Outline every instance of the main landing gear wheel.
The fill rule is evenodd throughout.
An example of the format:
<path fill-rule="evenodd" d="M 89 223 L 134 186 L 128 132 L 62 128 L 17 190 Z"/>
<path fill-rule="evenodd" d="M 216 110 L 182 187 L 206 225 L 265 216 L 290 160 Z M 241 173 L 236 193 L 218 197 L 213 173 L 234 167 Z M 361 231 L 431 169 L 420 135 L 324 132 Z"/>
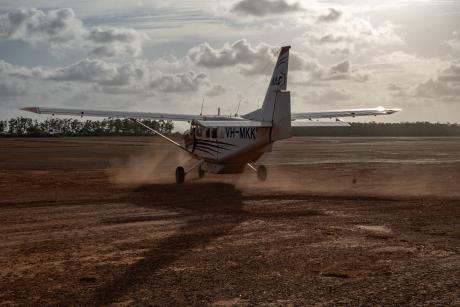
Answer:
<path fill-rule="evenodd" d="M 267 170 L 265 166 L 261 165 L 257 167 L 257 177 L 258 181 L 262 182 L 266 181 L 267 177 Z"/>
<path fill-rule="evenodd" d="M 175 176 L 177 185 L 178 184 L 182 184 L 184 182 L 185 178 L 185 171 L 183 167 L 180 166 L 176 168 Z"/>
<path fill-rule="evenodd" d="M 205 176 L 205 171 L 201 168 L 201 164 L 199 167 L 198 165 L 198 178 L 201 179 Z"/>

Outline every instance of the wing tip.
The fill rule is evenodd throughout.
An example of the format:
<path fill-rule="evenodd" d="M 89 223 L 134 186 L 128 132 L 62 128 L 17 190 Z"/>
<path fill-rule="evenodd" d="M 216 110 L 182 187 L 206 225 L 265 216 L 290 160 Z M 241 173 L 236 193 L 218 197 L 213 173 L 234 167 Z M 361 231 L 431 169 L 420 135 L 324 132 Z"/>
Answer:
<path fill-rule="evenodd" d="M 399 112 L 403 111 L 402 110 L 401 108 L 390 108 L 392 109 L 387 109 L 387 114 L 393 114 Z"/>
<path fill-rule="evenodd" d="M 25 108 L 21 108 L 20 110 L 34 113 L 38 113 L 40 112 L 39 107 L 23 107 Z"/>
<path fill-rule="evenodd" d="M 400 108 L 386 108 L 382 106 L 380 106 L 375 109 L 375 110 L 384 114 L 390 115 L 401 111 L 403 110 Z"/>

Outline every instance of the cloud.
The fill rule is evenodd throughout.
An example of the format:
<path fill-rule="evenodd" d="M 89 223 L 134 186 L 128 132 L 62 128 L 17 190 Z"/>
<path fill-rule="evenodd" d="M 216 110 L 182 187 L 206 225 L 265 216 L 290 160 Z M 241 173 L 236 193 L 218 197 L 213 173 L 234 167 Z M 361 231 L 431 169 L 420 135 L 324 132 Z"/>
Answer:
<path fill-rule="evenodd" d="M 347 60 L 345 61 L 332 66 L 331 69 L 330 69 L 332 73 L 338 73 L 345 74 L 349 72 L 350 70 L 350 62 Z"/>
<path fill-rule="evenodd" d="M 12 98 L 26 95 L 27 94 L 26 87 L 22 84 L 16 82 L 0 80 L 0 97 L 5 98 Z"/>
<path fill-rule="evenodd" d="M 145 81 L 147 68 L 142 68 L 140 65 L 132 63 L 122 64 L 108 62 L 98 59 L 83 59 L 73 64 L 66 66 L 54 68 L 48 67 L 28 67 L 13 65 L 0 60 L 0 78 L 16 80 L 22 84 L 28 82 L 39 86 L 39 90 L 44 91 L 53 89 L 60 91 L 70 91 L 75 88 L 79 88 L 78 84 L 85 84 L 91 86 L 96 90 L 111 93 L 115 93 L 115 88 L 118 93 L 131 92 L 135 89 L 141 91 L 145 86 Z M 33 89 L 28 88 L 26 91 L 30 93 Z M 57 86 L 61 83 L 66 84 L 65 86 Z"/>
<path fill-rule="evenodd" d="M 280 48 L 263 43 L 253 46 L 244 38 L 233 43 L 225 43 L 222 48 L 214 48 L 207 43 L 204 43 L 190 49 L 186 56 L 195 64 L 211 69 L 232 66 L 237 66 L 240 72 L 246 75 L 250 75 L 261 74 L 265 75 L 269 74 L 276 60 Z M 319 65 L 316 60 L 307 58 L 302 56 L 298 53 L 290 51 L 290 71 L 297 71 L 301 70 L 306 71 L 314 71 L 319 70 Z"/>
<path fill-rule="evenodd" d="M 95 55 L 108 57 L 112 57 L 120 55 L 125 55 L 129 54 L 134 56 L 138 56 L 142 54 L 142 43 L 144 36 L 139 32 L 132 29 L 100 27 L 96 27 L 89 30 L 87 35 L 87 39 L 92 42 L 95 46 L 91 53 Z"/>
<path fill-rule="evenodd" d="M 54 10 L 44 11 L 37 9 L 19 9 L 0 15 L 0 39 L 20 40 L 33 45 L 41 44 L 45 44 L 54 52 L 64 49 L 76 48 L 77 49 L 90 49 L 89 54 L 104 57 L 127 56 L 139 56 L 142 52 L 142 43 L 146 36 L 140 32 L 132 29 L 123 28 L 101 27 L 85 27 L 82 21 L 76 17 L 74 11 L 68 7 Z"/>
<path fill-rule="evenodd" d="M 85 83 L 91 83 L 99 85 L 114 86 L 119 86 L 128 85 L 141 80 L 144 73 L 143 69 L 138 67 L 132 63 L 128 64 L 121 64 L 108 62 L 98 59 L 84 59 L 67 66 L 54 68 L 44 67 L 35 67 L 31 68 L 13 65 L 4 61 L 0 60 L 0 76 L 5 77 L 16 77 L 22 79 L 26 79 L 46 81 L 72 82 Z"/>
<path fill-rule="evenodd" d="M 293 84 L 301 85 L 306 86 L 319 85 L 319 82 L 340 81 L 363 82 L 369 81 L 371 77 L 371 73 L 365 70 L 358 68 L 353 68 L 349 60 L 345 60 L 329 67 L 323 66 L 319 64 L 317 69 L 309 73 L 300 82 L 298 76 L 294 76 L 295 80 L 294 79 Z"/>
<path fill-rule="evenodd" d="M 376 27 L 372 25 L 369 21 L 360 17 L 346 17 L 335 20 L 337 22 L 332 22 L 325 26 L 320 22 L 310 25 L 310 28 L 300 38 L 303 44 L 316 51 L 322 52 L 326 52 L 330 54 L 343 54 L 362 53 L 374 49 L 378 49 L 383 47 L 398 46 L 404 45 L 404 41 L 396 32 L 395 27 L 391 22 L 387 21 L 381 25 Z"/>
<path fill-rule="evenodd" d="M 84 59 L 67 66 L 55 68 L 45 67 L 39 67 L 29 68 L 10 64 L 0 60 L 0 79 L 15 78 L 19 80 L 29 80 L 44 82 L 64 82 L 72 84 L 86 84 L 92 86 L 96 90 L 111 94 L 131 94 L 135 93 L 142 94 L 155 94 L 156 92 L 171 93 L 197 92 L 202 88 L 213 88 L 213 85 L 205 73 L 192 71 L 183 73 L 170 74 L 161 72 L 155 69 L 155 63 L 147 61 L 139 61 L 132 63 L 119 64 L 98 59 Z"/>
<path fill-rule="evenodd" d="M 419 64 L 425 60 L 413 54 L 409 54 L 402 51 L 393 51 L 395 52 L 388 53 L 382 54 L 384 55 L 375 56 L 372 60 L 373 63 L 379 65 L 387 65 L 393 67 L 399 67 L 404 64 Z"/>
<path fill-rule="evenodd" d="M 404 90 L 404 88 L 401 84 L 391 83 L 392 84 L 388 84 L 387 89 L 390 91 L 395 92 Z"/>
<path fill-rule="evenodd" d="M 446 43 L 452 50 L 456 51 L 460 51 L 460 40 L 456 39 L 453 39 L 446 41 Z"/>
<path fill-rule="evenodd" d="M 443 67 L 435 78 L 432 78 L 425 82 L 418 85 L 415 90 L 415 95 L 420 97 L 431 98 L 449 99 L 454 98 L 457 100 L 460 95 L 460 60 L 454 60 L 449 63 Z"/>
<path fill-rule="evenodd" d="M 207 75 L 203 73 L 196 73 L 190 70 L 190 72 L 172 75 L 165 75 L 157 78 L 150 82 L 150 88 L 158 90 L 162 92 L 187 92 L 198 91 L 202 85 L 208 84 L 207 79 Z"/>
<path fill-rule="evenodd" d="M 291 4 L 283 0 L 241 0 L 233 7 L 232 11 L 236 13 L 247 15 L 259 16 L 278 15 L 295 12 L 303 11 L 303 9 L 298 2 L 293 3 Z"/>
<path fill-rule="evenodd" d="M 0 59 L 0 77 L 8 78 L 15 77 L 24 79 L 31 78 L 37 78 L 39 79 L 46 78 L 48 73 L 47 69 L 40 67 L 35 67 L 31 68 L 20 66 L 13 65 L 4 61 Z"/>
<path fill-rule="evenodd" d="M 446 82 L 451 82 L 460 83 L 460 60 L 455 60 L 457 61 L 452 61 L 449 66 L 442 70 L 438 78 L 439 81 Z"/>
<path fill-rule="evenodd" d="M 233 66 L 239 64 L 248 64 L 259 58 L 266 58 L 271 59 L 272 55 L 268 53 L 272 51 L 267 48 L 260 48 L 257 50 L 253 48 L 245 39 L 234 42 L 233 44 L 225 43 L 223 47 L 219 49 L 211 47 L 208 43 L 203 43 L 189 50 L 187 55 L 195 64 L 209 68 L 215 68 L 229 66 Z"/>
<path fill-rule="evenodd" d="M 336 64 L 330 67 L 329 71 L 321 76 L 321 80 L 324 81 L 345 80 L 349 80 L 357 82 L 366 82 L 370 79 L 371 75 L 370 73 L 365 71 L 361 69 L 351 69 L 351 65 L 349 59 L 344 61 Z"/>
<path fill-rule="evenodd" d="M 64 45 L 78 38 L 84 31 L 84 29 L 81 21 L 75 17 L 73 10 L 68 8 L 53 10 L 46 12 L 36 9 L 20 9 L 0 15 L 0 37 L 8 39 L 18 39 L 35 44 L 36 43 L 46 41 L 54 45 Z"/>
<path fill-rule="evenodd" d="M 431 79 L 417 86 L 415 93 L 416 93 L 416 96 L 428 98 L 445 98 L 445 96 L 457 97 L 460 96 L 460 86 L 443 82 L 436 80 Z"/>
<path fill-rule="evenodd" d="M 64 67 L 56 69 L 49 73 L 48 80 L 61 81 L 68 81 L 88 83 L 95 83 L 100 85 L 119 86 L 128 85 L 138 81 L 142 80 L 144 73 L 142 69 L 136 67 L 132 64 L 121 64 L 111 63 L 97 59 L 84 59 L 74 64 Z"/>
<path fill-rule="evenodd" d="M 320 15 L 317 20 L 318 22 L 323 23 L 327 23 L 334 22 L 340 19 L 343 14 L 342 12 L 338 10 L 333 8 L 329 8 L 329 12 L 326 14 Z"/>
<path fill-rule="evenodd" d="M 313 105 L 324 106 L 332 106 L 337 104 L 337 102 L 345 101 L 350 99 L 352 96 L 343 89 L 338 90 L 334 89 L 327 88 L 327 89 L 320 91 L 311 91 L 306 95 L 304 95 L 302 99 L 303 99 L 304 103 Z"/>
<path fill-rule="evenodd" d="M 460 51 L 460 34 L 456 31 L 452 32 L 453 38 L 445 42 L 446 45 L 450 47 L 453 51 Z"/>
<path fill-rule="evenodd" d="M 224 86 L 220 85 L 213 85 L 211 89 L 206 92 L 206 96 L 210 97 L 214 97 L 222 95 L 226 93 L 226 88 Z"/>
<path fill-rule="evenodd" d="M 391 96 L 401 98 L 409 98 L 411 95 L 411 87 L 405 84 L 399 83 L 391 83 L 387 85 L 387 90 L 389 91 Z"/>

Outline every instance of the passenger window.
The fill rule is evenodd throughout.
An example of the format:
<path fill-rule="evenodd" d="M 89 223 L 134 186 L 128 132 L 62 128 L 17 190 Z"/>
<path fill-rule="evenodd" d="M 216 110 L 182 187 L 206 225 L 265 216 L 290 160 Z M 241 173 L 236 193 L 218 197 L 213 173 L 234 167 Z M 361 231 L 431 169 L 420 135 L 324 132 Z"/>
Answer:
<path fill-rule="evenodd" d="M 209 138 L 210 136 L 210 130 L 208 127 L 206 130 L 206 137 Z"/>
<path fill-rule="evenodd" d="M 212 128 L 211 133 L 211 137 L 213 138 L 217 138 L 217 128 Z"/>

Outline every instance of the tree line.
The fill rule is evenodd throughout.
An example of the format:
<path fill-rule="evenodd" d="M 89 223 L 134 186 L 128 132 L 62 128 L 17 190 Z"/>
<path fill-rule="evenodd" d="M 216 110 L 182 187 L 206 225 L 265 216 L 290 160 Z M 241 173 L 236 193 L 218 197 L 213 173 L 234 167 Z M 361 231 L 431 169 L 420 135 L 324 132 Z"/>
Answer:
<path fill-rule="evenodd" d="M 50 118 L 43 121 L 39 121 L 24 117 L 19 117 L 4 121 L 0 121 L 0 135 L 13 137 L 22 136 L 34 137 L 51 136 L 125 136 L 123 135 L 138 136 L 151 135 L 152 133 L 140 125 L 128 119 L 81 120 L 75 119 Z M 144 124 L 164 134 L 170 134 L 174 127 L 172 121 L 139 120 Z"/>
<path fill-rule="evenodd" d="M 151 133 L 140 125 L 128 119 L 79 120 L 75 119 L 50 118 L 43 121 L 39 121 L 24 117 L 19 117 L 4 121 L 0 121 L 0 136 L 27 136 L 31 137 L 50 136 L 138 136 L 151 135 Z M 294 136 L 387 136 L 423 136 L 427 137 L 446 136 L 460 136 L 460 124 L 419 122 L 385 123 L 369 122 L 371 123 L 351 123 L 351 127 L 295 127 L 292 130 Z M 172 121 L 141 120 L 142 123 L 165 134 L 171 134 L 174 128 Z"/>
<path fill-rule="evenodd" d="M 429 137 L 452 136 L 460 136 L 460 124 L 441 123 L 419 122 L 386 123 L 381 123 L 372 122 L 368 123 L 351 123 L 351 127 L 297 127 L 293 129 L 293 136 L 360 136 L 364 137 L 369 136 L 394 137 L 398 136 L 417 137 Z"/>

